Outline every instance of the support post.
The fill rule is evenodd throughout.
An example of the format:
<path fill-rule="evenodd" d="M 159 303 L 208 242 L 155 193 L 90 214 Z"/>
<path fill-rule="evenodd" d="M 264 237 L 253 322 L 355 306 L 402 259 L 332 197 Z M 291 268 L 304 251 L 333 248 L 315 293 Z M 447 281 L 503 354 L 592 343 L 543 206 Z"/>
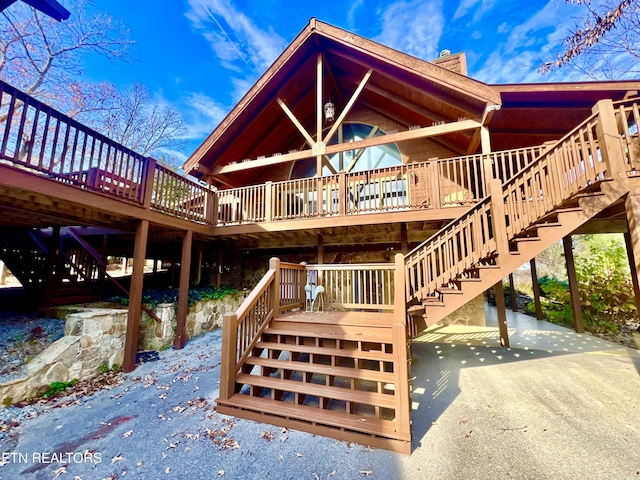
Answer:
<path fill-rule="evenodd" d="M 400 230 L 401 244 L 401 250 L 403 255 L 406 255 L 408 252 L 408 237 L 407 226 L 406 222 L 402 222 L 400 225 L 401 231 Z"/>
<path fill-rule="evenodd" d="M 60 226 L 54 226 L 52 232 L 49 248 L 48 265 L 47 277 L 45 285 L 44 302 L 45 308 L 50 306 L 53 284 L 55 277 L 56 269 L 61 245 L 60 230 Z"/>
<path fill-rule="evenodd" d="M 144 187 L 142 196 L 141 201 L 145 209 L 149 209 L 151 204 L 153 194 L 153 190 L 154 178 L 156 166 L 156 160 L 152 158 L 148 157 L 146 159 L 143 177 L 142 178 L 143 185 Z"/>
<path fill-rule="evenodd" d="M 317 263 L 320 264 L 324 264 L 324 257 L 325 251 L 323 241 L 323 235 L 318 233 L 317 238 Z"/>
<path fill-rule="evenodd" d="M 268 180 L 265 184 L 265 208 L 264 210 L 265 222 L 271 222 L 273 218 L 273 182 Z"/>
<path fill-rule="evenodd" d="M 506 348 L 510 347 L 506 314 L 506 309 L 503 284 L 502 280 L 497 283 L 494 286 L 499 331 L 500 341 L 501 346 Z"/>
<path fill-rule="evenodd" d="M 574 321 L 574 328 L 577 333 L 584 333 L 584 327 L 579 292 L 572 247 L 572 240 L 570 235 L 563 238 L 563 247 L 566 261 L 566 265 L 572 309 Z"/>
<path fill-rule="evenodd" d="M 219 395 L 221 400 L 228 400 L 235 392 L 237 346 L 237 317 L 236 313 L 226 313 L 223 318 L 222 345 L 221 365 L 220 376 L 220 391 Z"/>
<path fill-rule="evenodd" d="M 628 226 L 628 232 L 624 235 L 627 251 L 634 290 L 636 308 L 640 313 L 640 288 L 638 285 L 638 278 L 640 274 L 640 265 L 638 262 L 640 259 L 640 196 L 629 194 L 625 201 L 625 207 Z"/>
<path fill-rule="evenodd" d="M 411 439 L 411 424 L 410 417 L 411 407 L 409 373 L 410 364 L 411 360 L 408 347 L 409 341 L 407 334 L 407 326 L 405 272 L 404 254 L 397 253 L 395 257 L 394 288 L 394 324 L 392 328 L 394 358 L 396 381 L 396 421 L 398 433 L 407 438 Z"/>
<path fill-rule="evenodd" d="M 222 248 L 218 248 L 217 262 L 217 266 L 216 283 L 216 287 L 220 287 L 221 285 L 223 266 L 222 268 L 223 256 L 223 252 Z"/>
<path fill-rule="evenodd" d="M 270 258 L 269 266 L 270 270 L 275 270 L 274 280 L 272 289 L 270 293 L 271 297 L 270 299 L 270 303 L 273 309 L 274 313 L 273 317 L 274 319 L 278 317 L 279 313 L 281 290 L 281 276 L 280 261 L 277 257 Z"/>
<path fill-rule="evenodd" d="M 517 313 L 518 309 L 517 307 L 516 294 L 513 275 L 512 273 L 508 275 L 510 291 L 511 301 L 511 308 L 514 313 Z"/>
<path fill-rule="evenodd" d="M 491 197 L 491 218 L 494 236 L 496 243 L 496 249 L 499 255 L 498 260 L 500 262 L 500 255 L 509 255 L 509 250 L 508 239 L 506 231 L 506 222 L 504 201 L 501 181 L 497 179 L 494 179 L 489 182 L 489 193 Z"/>
<path fill-rule="evenodd" d="M 141 316 L 141 309 L 144 274 L 144 268 L 147 244 L 149 225 L 149 220 L 141 220 L 136 227 L 135 241 L 134 246 L 133 269 L 131 280 L 129 300 L 128 315 L 123 368 L 126 373 L 135 370 L 139 328 Z"/>
<path fill-rule="evenodd" d="M 438 163 L 437 159 L 429 159 L 428 167 L 427 168 L 428 172 L 428 176 L 430 183 L 430 194 L 429 203 L 432 208 L 441 208 L 441 204 L 442 200 L 441 197 L 440 180 L 441 180 L 439 172 Z"/>
<path fill-rule="evenodd" d="M 623 148 L 621 135 L 618 130 L 612 99 L 599 100 L 592 110 L 594 113 L 598 113 L 598 121 L 596 131 L 603 161 L 607 164 L 607 175 L 612 178 L 626 182 L 627 178 L 626 172 L 627 170 L 626 159 Z"/>
<path fill-rule="evenodd" d="M 176 333 L 174 339 L 174 349 L 182 349 L 185 343 L 187 334 L 186 329 L 186 319 L 188 312 L 188 302 L 191 256 L 193 232 L 189 230 L 184 233 L 182 248 L 182 254 L 180 268 L 180 277 L 177 320 Z"/>
<path fill-rule="evenodd" d="M 340 171 L 338 175 L 338 212 L 339 216 L 345 216 L 348 209 L 347 207 L 348 197 L 348 188 L 346 178 L 346 174 L 344 171 Z"/>
<path fill-rule="evenodd" d="M 535 258 L 530 260 L 530 266 L 532 282 L 532 285 L 534 297 L 535 313 L 537 320 L 543 320 L 543 316 L 542 311 L 540 297 L 540 288 L 538 280 L 536 263 Z"/>
<path fill-rule="evenodd" d="M 200 285 L 202 281 L 202 270 L 203 254 L 204 246 L 202 243 L 198 243 L 196 249 L 196 267 L 195 272 L 194 285 Z"/>

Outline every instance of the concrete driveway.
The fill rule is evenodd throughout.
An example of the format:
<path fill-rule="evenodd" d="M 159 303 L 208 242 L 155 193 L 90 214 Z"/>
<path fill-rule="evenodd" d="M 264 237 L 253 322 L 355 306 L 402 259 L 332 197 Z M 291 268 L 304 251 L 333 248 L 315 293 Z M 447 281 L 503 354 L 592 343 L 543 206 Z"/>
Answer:
<path fill-rule="evenodd" d="M 140 365 L 120 386 L 85 398 L 77 405 L 51 409 L 36 418 L 21 422 L 17 444 L 0 446 L 0 479 L 194 479 L 460 479 L 584 479 L 640 479 L 640 352 L 511 312 L 508 319 L 512 349 L 499 348 L 497 327 L 434 327 L 414 342 L 413 455 L 405 456 L 216 414 L 214 407 L 218 390 L 221 331 L 216 331 L 189 342 L 184 350 L 162 352 L 160 361 Z M 495 325 L 495 309 L 486 307 L 490 323 Z"/>

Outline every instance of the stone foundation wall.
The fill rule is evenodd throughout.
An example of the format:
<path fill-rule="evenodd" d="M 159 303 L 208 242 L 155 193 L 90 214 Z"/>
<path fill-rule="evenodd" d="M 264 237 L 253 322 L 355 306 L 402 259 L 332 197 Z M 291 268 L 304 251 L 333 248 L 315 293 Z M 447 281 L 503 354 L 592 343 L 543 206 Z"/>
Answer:
<path fill-rule="evenodd" d="M 485 303 L 484 294 L 480 294 L 472 300 L 467 303 L 443 319 L 442 322 L 445 325 L 455 325 L 478 326 L 486 326 L 486 319 L 484 307 Z"/>
<path fill-rule="evenodd" d="M 72 311 L 66 310 L 65 336 L 55 342 L 26 365 L 27 377 L 0 384 L 0 406 L 39 396 L 46 392 L 50 385 L 55 382 L 68 382 L 74 379 L 80 380 L 94 376 L 106 369 L 118 368 L 123 364 L 126 329 L 127 325 L 127 310 L 106 308 L 83 308 Z M 244 299 L 244 295 L 239 293 L 217 300 L 201 301 L 190 308 L 187 318 L 187 337 L 192 338 L 222 326 L 223 314 L 236 311 Z M 159 350 L 167 348 L 172 344 L 176 325 L 176 309 L 173 304 L 158 305 L 155 311 L 162 321 L 158 324 L 144 313 L 140 328 L 139 348 L 143 350 Z"/>
<path fill-rule="evenodd" d="M 70 314 L 66 318 L 65 336 L 55 342 L 26 365 L 26 377 L 0 385 L 0 399 L 3 403 L 14 403 L 24 399 L 40 396 L 45 393 L 51 384 L 57 382 L 68 382 L 74 379 L 78 380 L 95 376 L 103 369 L 117 367 L 123 363 L 127 316 L 126 310 L 102 309 L 88 309 L 84 311 Z"/>
<path fill-rule="evenodd" d="M 201 301 L 190 307 L 186 320 L 187 340 L 217 328 L 221 328 L 224 314 L 235 312 L 241 304 L 245 297 L 243 293 L 232 294 L 221 299 L 212 301 Z M 153 310 L 161 320 L 161 324 L 156 322 L 144 313 L 141 324 L 139 339 L 139 348 L 143 350 L 164 350 L 172 345 L 174 337 L 176 325 L 177 307 L 172 304 L 160 304 Z"/>

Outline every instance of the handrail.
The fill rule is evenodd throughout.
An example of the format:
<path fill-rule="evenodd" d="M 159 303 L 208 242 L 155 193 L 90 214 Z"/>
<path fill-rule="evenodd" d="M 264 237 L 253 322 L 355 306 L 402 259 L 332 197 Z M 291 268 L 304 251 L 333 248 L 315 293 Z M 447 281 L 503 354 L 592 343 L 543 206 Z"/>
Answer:
<path fill-rule="evenodd" d="M 220 398 L 227 399 L 234 394 L 235 380 L 238 370 L 268 324 L 274 316 L 275 311 L 274 296 L 277 268 L 271 268 L 243 302 L 235 313 L 225 314 L 223 318 L 223 348 L 221 364 Z"/>
<path fill-rule="evenodd" d="M 221 226 L 343 215 L 357 215 L 365 213 L 416 210 L 473 204 L 486 196 L 488 181 L 493 178 L 499 178 L 503 181 L 532 162 L 547 146 L 543 145 L 532 147 L 443 159 L 432 159 L 428 161 L 326 176 L 273 182 L 215 191 L 218 208 L 216 225 Z"/>
<path fill-rule="evenodd" d="M 212 219 L 207 209 L 211 199 L 209 188 L 201 185 L 116 142 L 8 84 L 0 80 L 0 129 L 0 159 L 50 179 L 124 200 L 191 221 L 199 223 L 211 223 Z M 147 182 L 148 176 L 152 176 L 153 183 Z"/>
<path fill-rule="evenodd" d="M 617 160 L 609 152 L 600 150 L 607 135 L 615 139 L 615 132 L 601 133 L 607 121 L 615 123 L 615 119 L 604 118 L 613 110 L 608 110 L 609 101 L 598 102 L 597 111 L 542 154 L 533 162 L 502 184 L 496 179 L 491 186 L 491 194 L 467 212 L 445 226 L 437 233 L 407 254 L 405 258 L 408 304 L 417 303 L 428 297 L 438 295 L 438 290 L 468 270 L 493 256 L 508 252 L 508 241 L 545 216 L 566 201 L 587 188 L 612 176 L 615 169 L 610 163 Z"/>

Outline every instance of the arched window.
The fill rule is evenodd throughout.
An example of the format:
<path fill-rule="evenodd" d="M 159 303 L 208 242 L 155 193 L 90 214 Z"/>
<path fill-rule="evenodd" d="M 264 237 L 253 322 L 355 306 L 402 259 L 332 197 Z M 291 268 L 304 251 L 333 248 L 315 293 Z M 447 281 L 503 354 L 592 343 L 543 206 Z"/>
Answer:
<path fill-rule="evenodd" d="M 383 145 L 351 150 L 330 155 L 328 161 L 335 172 L 344 171 L 348 173 L 371 170 L 402 164 L 400 152 L 395 144 Z M 354 142 L 378 136 L 384 136 L 385 132 L 376 126 L 360 123 L 343 123 L 333 137 L 329 144 L 345 143 Z M 313 177 L 316 173 L 316 159 L 297 161 L 293 168 L 291 179 Z M 329 175 L 333 173 L 329 167 L 324 165 L 322 175 Z"/>

